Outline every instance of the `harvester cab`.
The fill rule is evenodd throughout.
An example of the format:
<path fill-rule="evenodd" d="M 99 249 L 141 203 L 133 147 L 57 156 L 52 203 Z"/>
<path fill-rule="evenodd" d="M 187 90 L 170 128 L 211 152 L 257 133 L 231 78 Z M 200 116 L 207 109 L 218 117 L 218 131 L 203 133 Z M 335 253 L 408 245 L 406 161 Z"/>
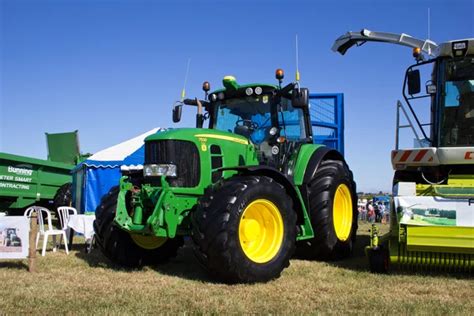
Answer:
<path fill-rule="evenodd" d="M 350 254 L 357 230 L 356 189 L 352 174 L 341 153 L 327 147 L 313 143 L 308 101 L 308 90 L 294 82 L 282 87 L 283 70 L 276 70 L 277 84 L 253 84 L 239 85 L 234 77 L 228 75 L 223 81 L 224 88 L 211 92 L 209 82 L 203 83 L 204 99 L 184 99 L 173 106 L 173 122 L 180 121 L 183 105 L 197 107 L 196 128 L 171 129 L 148 137 L 145 141 L 145 161 L 142 169 L 137 168 L 124 172 L 119 186 L 111 191 L 96 211 L 95 231 L 98 243 L 104 254 L 119 264 L 134 267 L 147 263 L 157 263 L 175 255 L 185 236 L 192 237 L 197 260 L 215 277 L 226 282 L 262 282 L 278 277 L 289 261 L 297 246 L 301 256 L 324 259 L 341 258 Z"/>
<path fill-rule="evenodd" d="M 407 46 L 413 48 L 413 56 L 417 62 L 406 69 L 403 87 L 403 97 L 409 112 L 401 101 L 397 101 L 397 112 L 395 146 L 391 158 L 394 171 L 391 232 L 377 249 L 369 249 L 372 271 L 387 271 L 387 262 L 399 267 L 442 267 L 461 270 L 471 270 L 474 264 L 474 39 L 453 40 L 439 45 L 429 40 L 419 40 L 405 34 L 374 32 L 365 29 L 360 32 L 349 32 L 336 40 L 332 49 L 344 55 L 349 48 L 369 42 L 383 42 Z M 414 146 L 400 149 L 400 131 L 403 127 L 411 129 L 415 137 Z M 430 101 L 429 113 L 426 118 L 429 122 L 423 122 L 419 115 L 420 109 L 412 104 L 424 98 Z M 421 88 L 421 73 L 429 73 L 429 78 L 425 85 L 425 92 Z M 401 124 L 400 114 L 403 114 L 406 125 Z"/>

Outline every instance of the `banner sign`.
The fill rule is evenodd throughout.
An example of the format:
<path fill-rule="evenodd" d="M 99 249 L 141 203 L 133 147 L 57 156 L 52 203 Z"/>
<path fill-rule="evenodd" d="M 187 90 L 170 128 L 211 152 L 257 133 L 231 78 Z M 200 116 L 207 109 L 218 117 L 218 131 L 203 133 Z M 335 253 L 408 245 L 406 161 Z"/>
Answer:
<path fill-rule="evenodd" d="M 474 203 L 466 199 L 453 199 L 429 196 L 398 196 L 393 198 L 400 224 L 423 225 L 451 226 L 474 227 Z"/>
<path fill-rule="evenodd" d="M 23 216 L 0 216 L 0 259 L 22 259 L 27 258 L 29 245 L 29 230 L 30 224 L 29 219 Z"/>

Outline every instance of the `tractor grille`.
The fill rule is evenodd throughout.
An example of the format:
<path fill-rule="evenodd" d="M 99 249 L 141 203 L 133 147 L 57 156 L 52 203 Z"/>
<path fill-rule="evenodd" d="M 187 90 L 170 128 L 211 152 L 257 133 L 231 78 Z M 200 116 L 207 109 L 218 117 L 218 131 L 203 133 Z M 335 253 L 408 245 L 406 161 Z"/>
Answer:
<path fill-rule="evenodd" d="M 167 180 L 172 187 L 194 187 L 199 184 L 200 176 L 200 160 L 198 150 L 194 143 L 188 141 L 176 140 L 161 140 L 159 141 L 155 141 L 147 142 L 145 146 L 145 164 L 175 164 L 177 167 L 177 178 L 167 178 Z M 155 181 L 159 184 L 159 178 Z"/>

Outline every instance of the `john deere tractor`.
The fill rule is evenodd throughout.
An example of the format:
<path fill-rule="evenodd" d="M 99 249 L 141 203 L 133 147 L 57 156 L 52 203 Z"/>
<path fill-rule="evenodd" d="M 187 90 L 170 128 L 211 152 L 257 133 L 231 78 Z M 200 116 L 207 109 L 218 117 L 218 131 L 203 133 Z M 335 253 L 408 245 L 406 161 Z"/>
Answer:
<path fill-rule="evenodd" d="M 397 113 L 396 144 L 391 156 L 394 171 L 393 186 L 393 200 L 390 220 L 391 228 L 390 233 L 379 238 L 377 228 L 372 228 L 371 244 L 368 250 L 371 270 L 375 272 L 388 272 L 389 266 L 404 269 L 427 269 L 471 272 L 474 267 L 474 38 L 449 41 L 438 45 L 430 40 L 420 40 L 405 34 L 374 32 L 365 29 L 360 32 L 349 32 L 336 40 L 333 50 L 343 54 L 351 47 L 369 42 L 383 42 L 412 47 L 416 63 L 407 68 L 403 88 L 403 96 L 409 112 L 400 100 L 397 104 Z M 402 128 L 408 128 L 413 131 L 414 145 L 399 149 L 399 133 Z M 415 103 L 427 99 L 428 112 L 423 121 L 422 104 Z M 421 90 L 421 76 L 427 72 L 426 91 Z M 404 116 L 405 124 L 401 123 L 400 114 Z"/>
<path fill-rule="evenodd" d="M 340 152 L 313 143 L 307 90 L 295 82 L 282 87 L 283 70 L 276 71 L 277 85 L 263 84 L 239 85 L 234 77 L 228 75 L 223 81 L 224 88 L 210 93 L 209 82 L 203 84 L 205 99 L 184 99 L 173 107 L 173 121 L 179 122 L 184 104 L 197 108 L 196 128 L 171 129 L 148 137 L 145 141 L 145 160 L 142 168 L 122 168 L 123 175 L 118 186 L 110 191 L 96 211 L 95 229 L 98 243 L 104 254 L 116 263 L 130 267 L 161 262 L 175 255 L 185 236 L 192 236 L 198 261 L 218 280 L 233 283 L 263 282 L 278 277 L 289 261 L 298 245 L 301 254 L 309 258 L 336 259 L 349 255 L 356 235 L 357 223 L 355 183 L 351 172 Z"/>

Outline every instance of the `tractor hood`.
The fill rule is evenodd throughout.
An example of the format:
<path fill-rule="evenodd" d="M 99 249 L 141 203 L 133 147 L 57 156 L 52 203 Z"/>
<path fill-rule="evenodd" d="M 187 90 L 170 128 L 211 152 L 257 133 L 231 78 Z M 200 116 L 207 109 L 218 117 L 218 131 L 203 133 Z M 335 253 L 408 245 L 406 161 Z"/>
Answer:
<path fill-rule="evenodd" d="M 160 140 L 185 140 L 195 142 L 205 142 L 209 139 L 210 140 L 217 140 L 226 141 L 238 144 L 247 145 L 250 143 L 248 139 L 242 136 L 233 133 L 210 129 L 190 128 L 182 128 L 178 129 L 172 129 L 156 134 L 149 136 L 145 139 L 145 142 Z"/>

